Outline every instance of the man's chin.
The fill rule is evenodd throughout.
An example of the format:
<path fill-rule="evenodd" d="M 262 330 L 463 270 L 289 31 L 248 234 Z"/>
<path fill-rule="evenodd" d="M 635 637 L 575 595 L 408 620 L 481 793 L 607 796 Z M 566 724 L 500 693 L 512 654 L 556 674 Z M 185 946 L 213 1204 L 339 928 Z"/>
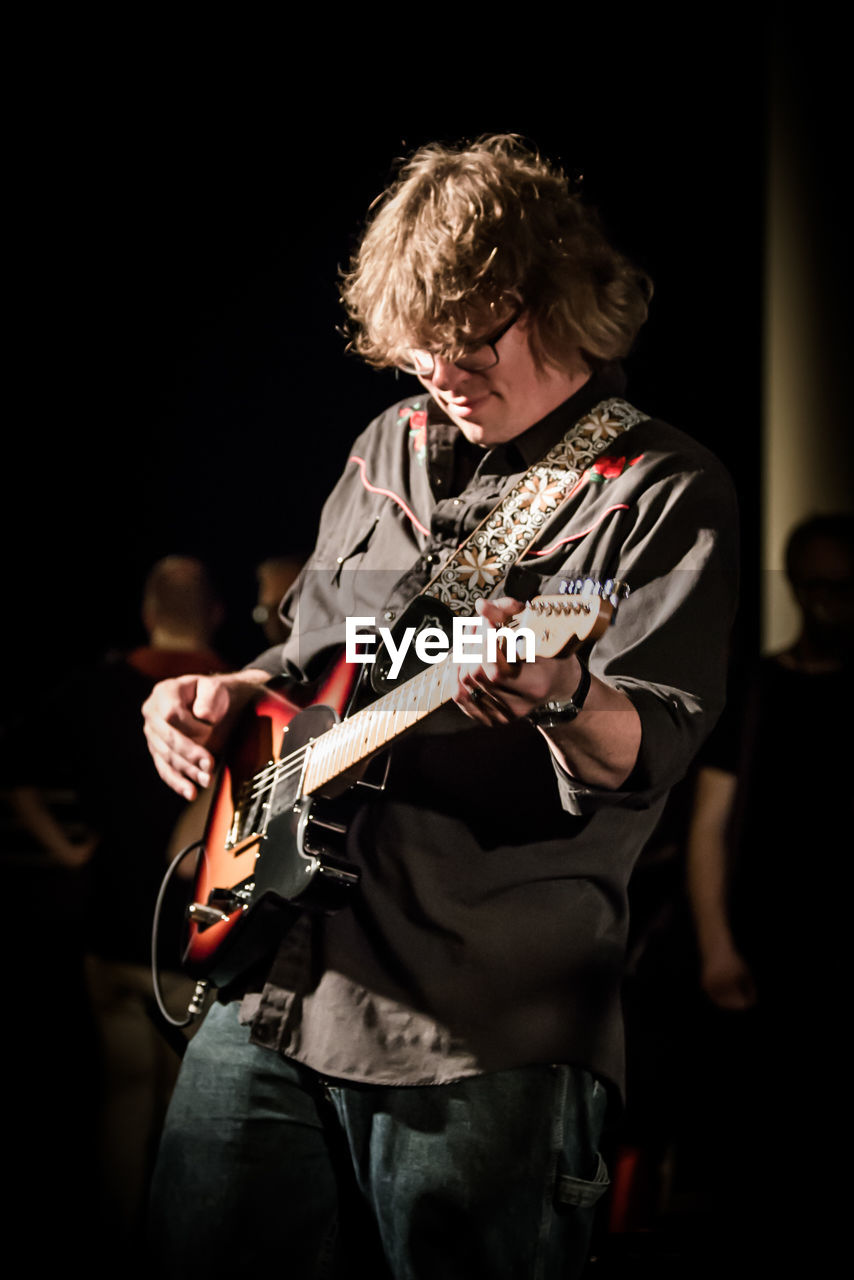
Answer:
<path fill-rule="evenodd" d="M 497 442 L 497 424 L 491 421 L 492 416 L 488 410 L 489 406 L 485 406 L 486 412 L 476 412 L 470 416 L 458 412 L 452 407 L 445 409 L 449 416 L 465 437 L 471 442 L 477 444 L 491 444 Z"/>

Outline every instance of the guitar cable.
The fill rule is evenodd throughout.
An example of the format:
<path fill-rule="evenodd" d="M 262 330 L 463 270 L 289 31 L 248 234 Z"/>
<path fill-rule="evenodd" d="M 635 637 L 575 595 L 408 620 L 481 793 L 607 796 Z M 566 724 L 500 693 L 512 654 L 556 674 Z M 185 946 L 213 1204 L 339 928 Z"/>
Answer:
<path fill-rule="evenodd" d="M 176 855 L 168 867 L 161 884 L 156 901 L 152 926 L 151 949 L 151 968 L 153 991 L 160 1014 L 169 1025 L 176 1028 L 184 1028 L 190 1025 L 202 1011 L 209 984 L 206 980 L 201 980 L 196 983 L 194 991 L 189 1003 L 186 1016 L 182 1019 L 173 1018 L 165 1006 L 159 979 L 158 952 L 158 940 L 161 910 L 167 889 L 178 866 L 190 853 L 202 847 L 204 841 L 198 840 L 188 845 Z"/>

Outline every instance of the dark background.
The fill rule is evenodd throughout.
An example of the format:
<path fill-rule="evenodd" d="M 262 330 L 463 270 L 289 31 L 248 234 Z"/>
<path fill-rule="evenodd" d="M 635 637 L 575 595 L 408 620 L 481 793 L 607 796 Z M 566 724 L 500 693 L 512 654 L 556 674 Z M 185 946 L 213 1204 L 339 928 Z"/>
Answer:
<path fill-rule="evenodd" d="M 354 245 L 369 203 L 387 184 L 394 158 L 423 142 L 500 131 L 520 132 L 577 175 L 617 242 L 649 271 L 657 286 L 652 312 L 629 366 L 631 400 L 710 444 L 734 473 L 743 506 L 743 607 L 736 645 L 751 651 L 758 640 L 763 262 L 769 112 L 782 111 L 804 174 L 802 197 L 814 232 L 808 250 L 826 302 L 820 317 L 840 441 L 848 436 L 849 295 L 847 45 L 832 25 L 807 15 L 813 30 L 722 6 L 660 21 L 645 7 L 630 27 L 610 9 L 598 20 L 482 9 L 460 18 L 422 9 L 413 32 L 376 15 L 358 37 L 330 12 L 312 32 L 288 10 L 275 28 L 201 15 L 192 31 L 142 10 L 103 18 L 38 16 L 39 27 L 8 43 L 11 91 L 3 158 L 8 278 L 2 517 L 3 716 L 27 710 L 42 687 L 106 651 L 142 641 L 137 605 L 146 571 L 162 554 L 200 554 L 216 572 L 230 611 L 219 645 L 238 663 L 262 647 L 251 617 L 256 562 L 273 553 L 311 547 L 319 508 L 364 423 L 407 389 L 344 355 L 335 279 Z M 20 926 L 4 969 L 21 1013 L 8 1063 L 28 1161 L 17 1179 L 26 1203 L 17 1232 L 44 1253 L 44 1205 L 65 1261 L 72 1221 L 87 1199 L 91 1084 L 74 898 L 36 892 L 32 875 L 13 897 Z M 63 707 L 43 730 L 46 752 L 63 745 Z"/>
<path fill-rule="evenodd" d="M 841 129 L 816 56 L 793 32 L 784 44 L 756 18 L 733 43 L 725 31 L 627 30 L 620 46 L 569 21 L 537 43 L 506 30 L 490 48 L 429 23 L 414 45 L 362 52 L 334 33 L 281 47 L 260 31 L 244 45 L 153 31 L 114 33 L 110 56 L 99 57 L 76 28 L 68 59 L 59 39 L 22 98 L 11 147 L 14 232 L 10 383 L 4 541 L 8 693 L 13 705 L 28 697 L 28 685 L 111 648 L 139 642 L 138 595 L 147 568 L 161 555 L 180 551 L 204 556 L 218 577 L 231 613 L 220 644 L 236 662 L 253 656 L 261 636 L 250 619 L 256 562 L 264 556 L 311 546 L 320 505 L 364 423 L 409 388 L 344 354 L 335 281 L 355 242 L 368 206 L 391 176 L 393 159 L 422 142 L 505 130 L 523 134 L 577 175 L 617 242 L 647 268 L 657 285 L 652 314 L 629 366 L 631 399 L 709 443 L 735 473 L 744 504 L 745 644 L 755 641 L 758 561 L 762 263 L 767 124 L 773 79 L 790 95 L 800 127 L 817 133 L 815 201 L 837 182 L 827 124 Z"/>

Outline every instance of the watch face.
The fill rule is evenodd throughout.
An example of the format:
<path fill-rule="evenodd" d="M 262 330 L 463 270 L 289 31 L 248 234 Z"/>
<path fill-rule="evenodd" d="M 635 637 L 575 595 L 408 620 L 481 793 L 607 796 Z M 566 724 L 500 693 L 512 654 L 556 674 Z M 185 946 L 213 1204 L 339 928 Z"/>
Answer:
<path fill-rule="evenodd" d="M 572 698 L 564 702 L 553 700 L 544 703 L 530 712 L 529 717 L 535 725 L 545 727 L 550 727 L 569 722 L 575 719 L 582 709 L 590 686 L 590 674 L 586 664 L 582 663 L 579 685 Z"/>
<path fill-rule="evenodd" d="M 530 717 L 535 724 L 545 727 L 549 727 L 572 721 L 577 715 L 580 709 L 571 701 L 564 703 L 555 702 L 546 704 L 530 712 Z"/>

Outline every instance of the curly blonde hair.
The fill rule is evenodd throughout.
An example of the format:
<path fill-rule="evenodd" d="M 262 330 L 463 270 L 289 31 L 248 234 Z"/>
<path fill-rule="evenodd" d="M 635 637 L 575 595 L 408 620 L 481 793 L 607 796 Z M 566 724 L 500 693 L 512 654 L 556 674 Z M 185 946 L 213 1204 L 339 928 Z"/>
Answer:
<path fill-rule="evenodd" d="M 652 290 L 651 280 L 610 245 L 594 212 L 573 192 L 565 175 L 513 135 L 491 135 L 455 148 L 433 143 L 416 151 L 372 209 L 362 241 L 342 282 L 341 295 L 349 317 L 350 346 L 375 367 L 401 364 L 412 347 L 443 351 L 448 359 L 458 358 L 467 345 L 513 309 L 526 311 L 533 355 L 538 362 L 563 367 L 577 346 L 593 365 L 626 355 L 646 317 Z"/>

